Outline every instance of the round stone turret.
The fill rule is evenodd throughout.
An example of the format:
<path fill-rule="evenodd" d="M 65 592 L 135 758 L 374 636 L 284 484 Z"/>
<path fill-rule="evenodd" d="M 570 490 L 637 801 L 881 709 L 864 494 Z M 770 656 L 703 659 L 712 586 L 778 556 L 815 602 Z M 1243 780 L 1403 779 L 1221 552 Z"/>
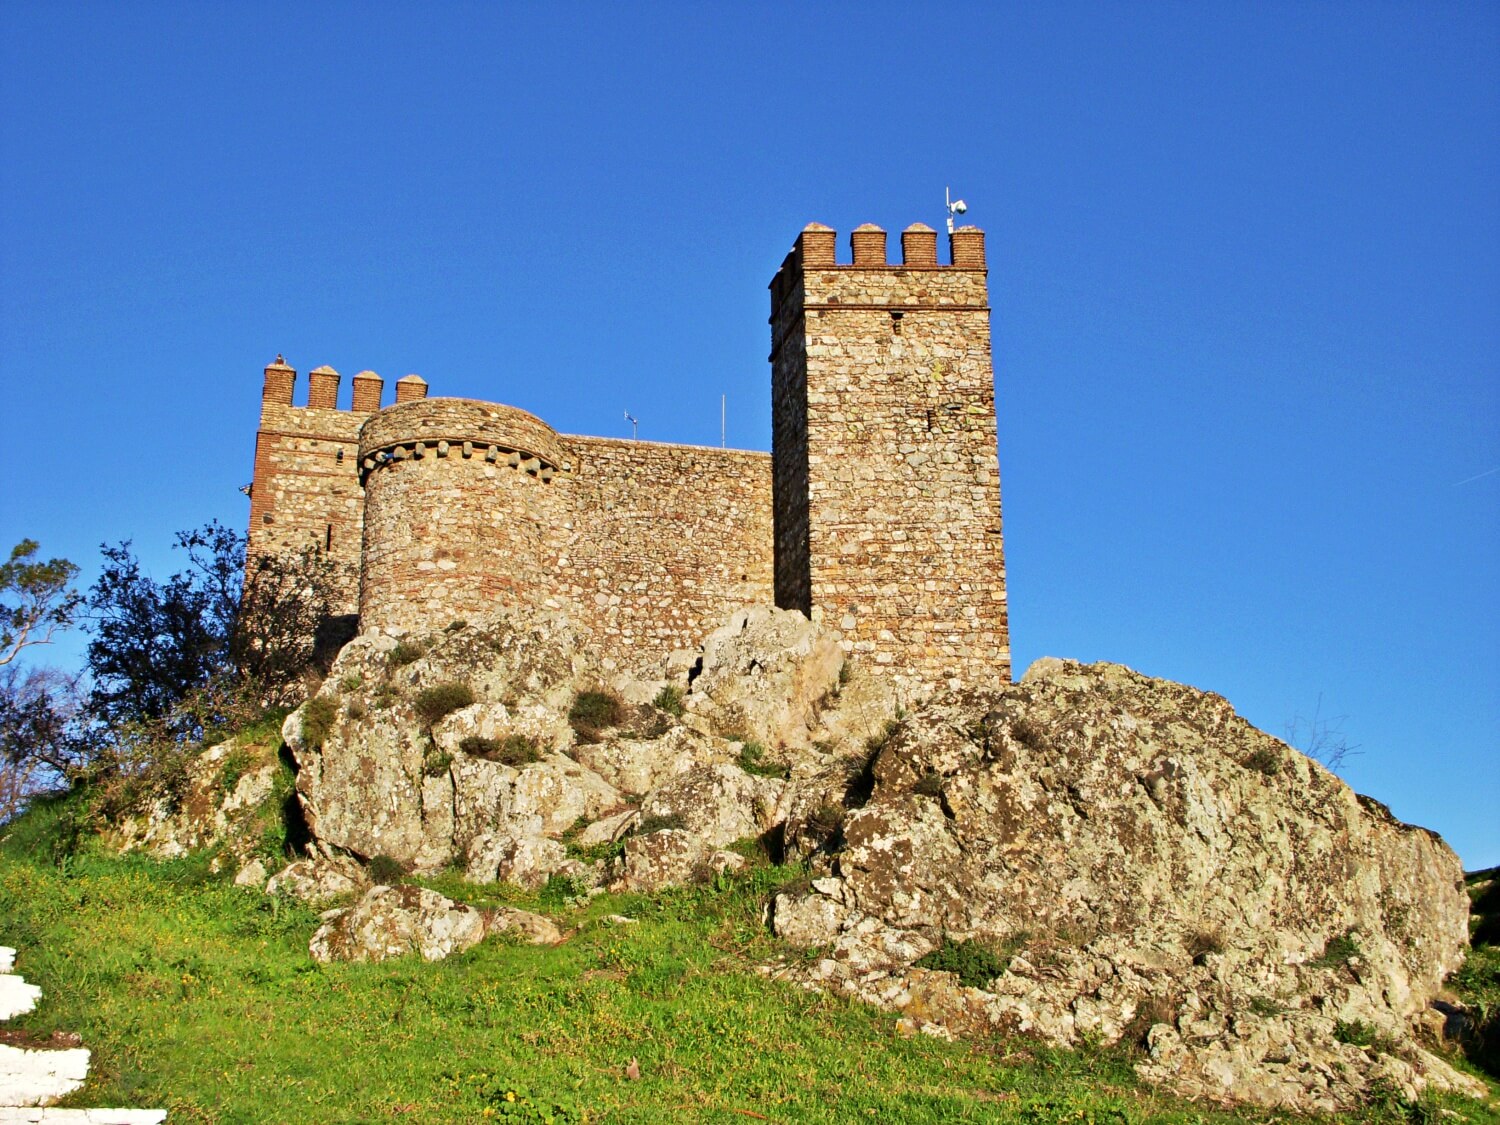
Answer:
<path fill-rule="evenodd" d="M 546 589 L 545 536 L 558 517 L 558 501 L 550 484 L 566 463 L 563 445 L 551 427 L 527 412 L 497 404 L 439 397 L 402 402 L 370 416 L 360 431 L 359 464 L 365 487 L 364 551 L 361 573 L 360 616 L 365 627 L 430 627 L 530 601 Z"/>

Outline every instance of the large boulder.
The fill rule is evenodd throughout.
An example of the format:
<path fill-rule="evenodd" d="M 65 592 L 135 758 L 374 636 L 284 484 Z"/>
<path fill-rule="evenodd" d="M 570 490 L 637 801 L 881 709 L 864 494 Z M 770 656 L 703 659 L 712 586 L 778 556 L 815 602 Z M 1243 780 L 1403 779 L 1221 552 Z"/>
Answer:
<path fill-rule="evenodd" d="M 1436 835 L 1401 823 L 1313 761 L 1249 725 L 1220 697 L 1119 667 L 1047 660 L 1006 691 L 945 694 L 907 719 L 874 758 L 869 801 L 846 816 L 833 869 L 806 894 L 780 897 L 774 905 L 774 928 L 796 945 L 827 947 L 831 956 L 802 972 L 825 984 L 904 1010 L 918 1023 L 960 1031 L 982 1027 L 1029 1032 L 1061 1044 L 1138 1038 L 1148 1051 L 1139 1072 L 1187 1094 L 1327 1112 L 1353 1105 L 1372 1084 L 1383 1081 L 1414 1094 L 1425 1085 L 1474 1091 L 1477 1085 L 1416 1045 L 1414 1031 L 1429 1000 L 1464 957 L 1467 910 L 1458 858 Z M 962 988 L 951 975 L 911 969 L 922 954 L 974 940 L 993 951 L 998 972 L 980 988 Z"/>
<path fill-rule="evenodd" d="M 480 911 L 423 888 L 404 885 L 374 887 L 353 907 L 329 912 L 310 942 L 310 953 L 315 961 L 380 961 L 417 951 L 427 961 L 439 960 L 477 944 L 485 935 L 485 920 Z"/>

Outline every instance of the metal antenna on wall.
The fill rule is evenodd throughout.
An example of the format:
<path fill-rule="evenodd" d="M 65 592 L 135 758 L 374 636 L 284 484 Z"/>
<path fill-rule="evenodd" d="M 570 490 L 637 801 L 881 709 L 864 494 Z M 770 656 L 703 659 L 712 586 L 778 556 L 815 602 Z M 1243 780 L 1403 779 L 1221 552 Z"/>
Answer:
<path fill-rule="evenodd" d="M 624 413 L 624 418 L 632 424 L 632 438 L 636 440 L 638 424 L 638 421 L 627 409 Z"/>
<path fill-rule="evenodd" d="M 952 235 L 955 229 L 954 216 L 965 214 L 968 208 L 966 202 L 961 199 L 955 200 L 951 198 L 951 189 L 945 187 L 945 199 L 947 214 L 947 232 Z"/>
<path fill-rule="evenodd" d="M 727 395 L 721 393 L 721 448 L 726 447 L 726 431 L 727 409 Z"/>

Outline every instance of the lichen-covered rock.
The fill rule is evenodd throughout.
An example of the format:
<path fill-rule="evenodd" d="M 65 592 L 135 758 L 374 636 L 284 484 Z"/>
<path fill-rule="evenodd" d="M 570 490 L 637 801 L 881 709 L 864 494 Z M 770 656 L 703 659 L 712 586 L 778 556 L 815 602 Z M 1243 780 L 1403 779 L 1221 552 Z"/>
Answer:
<path fill-rule="evenodd" d="M 645 796 L 640 809 L 642 822 L 667 821 L 685 830 L 705 849 L 720 847 L 748 837 L 757 837 L 772 826 L 779 797 L 786 784 L 783 780 L 750 775 L 736 765 L 722 763 L 699 766 L 672 777 Z"/>
<path fill-rule="evenodd" d="M 838 633 L 813 623 L 798 611 L 757 605 L 737 612 L 705 641 L 699 669 L 685 703 L 690 714 L 706 721 L 714 733 L 723 737 L 755 740 L 771 748 L 807 746 L 818 723 L 818 711 L 837 690 L 845 658 Z"/>
<path fill-rule="evenodd" d="M 264 883 L 265 893 L 273 895 L 282 894 L 311 903 L 328 902 L 359 890 L 366 882 L 363 870 L 356 863 L 344 858 L 316 856 L 292 862 Z"/>
<path fill-rule="evenodd" d="M 1185 1093 L 1324 1112 L 1353 1104 L 1377 1078 L 1413 1093 L 1425 1085 L 1472 1090 L 1475 1084 L 1416 1046 L 1411 1031 L 1430 998 L 1463 957 L 1467 912 L 1456 855 L 1427 831 L 1403 825 L 1318 765 L 1244 722 L 1222 698 L 1114 666 L 1045 661 L 1009 690 L 942 695 L 907 719 L 873 761 L 873 794 L 842 825 L 843 844 L 830 877 L 815 881 L 811 894 L 777 899 L 773 925 L 788 941 L 831 950 L 815 970 L 786 970 L 908 1012 L 915 1025 L 1023 1031 L 1066 1045 L 1086 1035 L 1107 1043 L 1138 1036 L 1150 1049 L 1140 1073 Z M 910 962 L 945 941 L 983 940 L 1008 953 L 1003 972 L 980 991 L 914 974 Z M 1338 1040 L 1339 1026 L 1365 1028 L 1382 1048 L 1368 1050 Z"/>
<path fill-rule="evenodd" d="M 268 807 L 273 798 L 286 793 L 274 745 L 263 739 L 229 738 L 188 759 L 180 791 L 170 797 L 162 796 L 134 815 L 125 817 L 111 829 L 112 842 L 122 851 L 143 850 L 162 858 L 178 857 L 199 849 L 221 845 L 230 856 L 243 860 L 251 854 L 270 818 L 280 817 L 280 810 Z"/>
<path fill-rule="evenodd" d="M 486 935 L 508 932 L 527 944 L 542 945 L 556 945 L 565 940 L 565 936 L 555 923 L 541 915 L 518 909 L 504 907 L 484 912 L 485 929 Z"/>
<path fill-rule="evenodd" d="M 643 795 L 672 778 L 698 766 L 733 760 L 735 755 L 730 741 L 715 738 L 685 726 L 677 726 L 655 739 L 617 738 L 591 744 L 581 744 L 574 751 L 578 762 L 592 770 L 619 791 L 637 796 Z"/>
<path fill-rule="evenodd" d="M 406 885 L 373 887 L 355 906 L 332 912 L 310 941 L 310 954 L 316 961 L 380 961 L 417 951 L 427 961 L 436 961 L 477 944 L 485 936 L 486 926 L 482 912 L 424 888 Z"/>

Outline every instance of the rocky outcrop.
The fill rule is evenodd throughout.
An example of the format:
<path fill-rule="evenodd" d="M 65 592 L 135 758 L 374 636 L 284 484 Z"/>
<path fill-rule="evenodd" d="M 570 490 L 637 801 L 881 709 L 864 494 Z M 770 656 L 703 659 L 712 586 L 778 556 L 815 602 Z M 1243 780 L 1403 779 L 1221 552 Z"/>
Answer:
<path fill-rule="evenodd" d="M 427 961 L 440 960 L 478 944 L 489 933 L 511 931 L 530 944 L 557 944 L 563 937 L 553 922 L 539 915 L 509 908 L 486 912 L 453 901 L 433 891 L 409 885 L 372 887 L 354 906 L 328 911 L 308 947 L 314 961 L 380 961 L 417 952 Z"/>
<path fill-rule="evenodd" d="M 801 612 L 757 605 L 739 611 L 706 639 L 687 702 L 689 713 L 705 720 L 712 733 L 734 739 L 753 740 L 772 748 L 809 746 L 823 707 L 837 691 L 845 656 L 837 633 L 810 622 Z"/>
<path fill-rule="evenodd" d="M 841 713 L 838 704 L 847 680 L 837 636 L 796 613 L 762 608 L 741 612 L 710 638 L 680 704 L 653 707 L 670 678 L 649 682 L 611 673 L 579 644 L 566 617 L 518 610 L 425 637 L 366 633 L 345 646 L 317 698 L 287 718 L 282 733 L 297 762 L 297 796 L 320 856 L 368 861 L 382 855 L 420 873 L 460 864 L 469 879 L 538 886 L 557 873 L 649 890 L 719 864 L 710 854 L 743 837 L 761 835 L 776 824 L 785 781 L 741 769 L 742 759 L 761 773 L 817 772 L 837 756 L 839 740 L 888 716 L 870 717 L 886 697 L 868 684 L 855 686 L 859 715 Z M 666 847 L 626 842 L 626 855 L 581 862 L 572 854 L 615 841 L 652 818 L 687 827 L 671 862 L 647 861 L 641 849 Z M 568 717 L 580 693 L 602 691 L 621 700 L 617 726 L 576 730 Z M 457 706 L 439 715 L 429 706 L 433 692 L 458 687 Z M 275 885 L 290 889 L 306 881 L 283 875 Z"/>
<path fill-rule="evenodd" d="M 888 683 L 845 663 L 838 635 L 792 612 L 759 608 L 736 614 L 693 659 L 673 657 L 657 682 L 615 677 L 580 645 L 564 617 L 513 613 L 423 638 L 365 634 L 344 649 L 317 700 L 288 719 L 283 732 L 298 762 L 297 793 L 324 864 L 314 883 L 345 862 L 383 856 L 418 871 L 459 864 L 471 879 L 537 886 L 560 874 L 587 886 L 647 891 L 739 866 L 751 838 L 810 864 L 810 890 L 774 901 L 771 924 L 786 941 L 824 954 L 783 964 L 776 973 L 902 1010 L 904 1027 L 939 1034 L 1022 1032 L 1057 1043 L 1133 1041 L 1142 1047 L 1141 1075 L 1191 1095 L 1329 1112 L 1353 1104 L 1374 1084 L 1473 1090 L 1474 1084 L 1419 1047 L 1414 1036 L 1429 1000 L 1463 955 L 1466 909 L 1456 856 L 1432 834 L 1402 824 L 1313 762 L 1244 722 L 1222 698 L 1112 666 L 1040 661 L 1017 686 L 924 699 L 898 723 L 899 701 Z M 485 930 L 456 907 L 394 901 L 388 890 L 332 920 L 320 941 L 329 951 L 458 948 Z M 575 732 L 568 716 L 580 694 L 601 691 L 620 701 L 592 718 Z M 443 920 L 440 938 L 422 938 L 425 912 Z"/>
<path fill-rule="evenodd" d="M 185 775 L 170 796 L 157 796 L 145 807 L 111 827 L 112 842 L 123 851 L 142 850 L 162 858 L 183 856 L 192 850 L 223 846 L 226 863 L 249 857 L 271 817 L 279 817 L 281 810 L 268 808 L 274 799 L 284 796 L 286 784 L 273 739 L 232 738 L 208 748 L 185 762 Z"/>
<path fill-rule="evenodd" d="M 844 818 L 824 874 L 805 895 L 777 898 L 773 925 L 791 943 L 828 951 L 812 969 L 785 971 L 904 1011 L 915 1026 L 1031 1033 L 1058 1044 L 1136 1038 L 1147 1050 L 1140 1073 L 1184 1093 L 1303 1110 L 1331 1111 L 1354 1104 L 1372 1084 L 1383 1080 L 1412 1093 L 1427 1085 L 1475 1092 L 1476 1084 L 1418 1047 L 1412 1034 L 1428 1001 L 1464 955 L 1467 911 L 1457 857 L 1435 835 L 1399 822 L 1309 759 L 1245 723 L 1222 698 L 1107 664 L 1088 666 L 1048 659 L 1007 691 L 944 695 L 906 720 L 873 759 L 869 800 Z M 911 966 L 926 954 L 962 953 L 966 941 L 991 952 L 997 970 L 976 989 Z"/>

